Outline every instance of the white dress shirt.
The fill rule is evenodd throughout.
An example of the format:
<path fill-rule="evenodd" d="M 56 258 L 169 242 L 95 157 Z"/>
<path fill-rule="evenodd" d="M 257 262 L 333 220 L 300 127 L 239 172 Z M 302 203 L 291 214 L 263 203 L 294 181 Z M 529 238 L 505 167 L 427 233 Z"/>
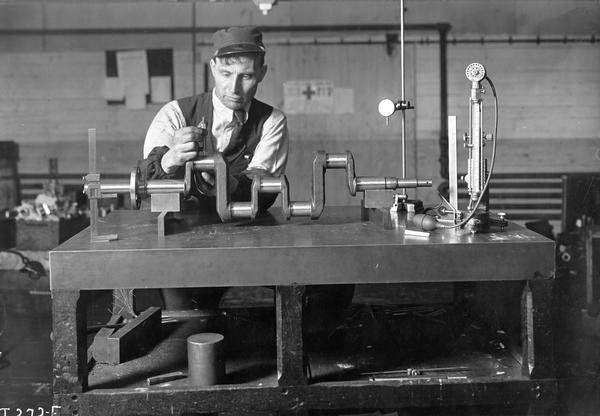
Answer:
<path fill-rule="evenodd" d="M 264 123 L 260 140 L 247 169 L 257 168 L 265 170 L 272 175 L 279 175 L 284 173 L 287 161 L 289 142 L 286 116 L 279 110 L 274 107 L 272 113 Z M 155 116 L 146 134 L 143 151 L 143 155 L 145 159 L 154 147 L 163 146 L 171 147 L 175 131 L 186 126 L 185 119 L 177 101 L 175 100 L 164 105 Z M 231 135 L 231 127 L 227 128 L 233 117 L 233 111 L 222 104 L 213 90 L 212 94 L 213 114 L 213 122 L 211 131 L 216 140 L 216 150 L 221 152 L 228 146 Z M 250 104 L 245 109 L 245 116 L 247 121 Z"/>

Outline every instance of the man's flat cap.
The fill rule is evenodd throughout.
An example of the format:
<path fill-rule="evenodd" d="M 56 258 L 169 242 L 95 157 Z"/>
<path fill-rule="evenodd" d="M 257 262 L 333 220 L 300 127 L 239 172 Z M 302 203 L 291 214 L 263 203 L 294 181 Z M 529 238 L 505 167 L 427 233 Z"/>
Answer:
<path fill-rule="evenodd" d="M 213 34 L 214 50 L 214 56 L 217 57 L 234 54 L 243 53 L 252 53 L 265 54 L 265 48 L 262 41 L 262 33 L 255 27 L 233 27 L 226 29 L 221 29 Z"/>

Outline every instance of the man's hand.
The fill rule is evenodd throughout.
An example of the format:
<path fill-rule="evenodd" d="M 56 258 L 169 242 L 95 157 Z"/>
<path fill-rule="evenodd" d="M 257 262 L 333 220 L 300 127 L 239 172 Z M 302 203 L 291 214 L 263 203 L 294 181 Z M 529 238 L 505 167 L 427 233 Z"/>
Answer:
<path fill-rule="evenodd" d="M 161 161 L 161 166 L 165 173 L 169 174 L 175 172 L 179 167 L 184 165 L 188 161 L 193 159 L 197 156 L 198 146 L 197 141 L 200 140 L 202 130 L 194 125 L 176 130 L 173 139 L 173 144 L 170 148 L 164 155 Z"/>
<path fill-rule="evenodd" d="M 201 172 L 201 176 L 202 178 L 210 187 L 214 187 L 215 185 L 215 181 L 214 176 L 207 172 Z"/>
<path fill-rule="evenodd" d="M 198 190 L 203 194 L 209 196 L 216 196 L 216 181 L 214 175 L 208 172 L 202 171 L 200 176 L 196 176 L 196 182 Z M 238 185 L 238 180 L 234 176 L 230 175 L 228 177 L 228 190 L 229 194 L 233 193 L 237 189 Z"/>

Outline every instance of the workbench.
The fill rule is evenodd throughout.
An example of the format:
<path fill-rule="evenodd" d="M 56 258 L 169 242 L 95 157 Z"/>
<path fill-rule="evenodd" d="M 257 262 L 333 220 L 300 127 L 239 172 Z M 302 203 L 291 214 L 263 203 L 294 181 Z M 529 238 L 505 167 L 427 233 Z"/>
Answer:
<path fill-rule="evenodd" d="M 164 244 L 158 243 L 156 214 L 142 211 L 116 211 L 99 220 L 99 234 L 117 233 L 117 241 L 91 243 L 89 227 L 50 252 L 54 347 L 53 384 L 55 400 L 65 415 L 137 415 L 180 414 L 188 412 L 246 414 L 274 411 L 280 414 L 301 414 L 313 409 L 397 409 L 411 407 L 482 405 L 552 402 L 556 396 L 550 300 L 555 263 L 554 242 L 511 222 L 506 229 L 477 234 L 467 234 L 437 229 L 427 238 L 405 236 L 404 228 L 386 229 L 377 222 L 361 220 L 360 207 L 327 207 L 319 220 L 297 218 L 284 220 L 276 207 L 253 222 L 220 223 L 194 215 L 179 214 L 167 222 Z M 374 380 L 367 377 L 338 381 L 314 381 L 307 372 L 302 335 L 302 300 L 306 284 L 378 284 L 428 282 L 491 282 L 522 282 L 520 357 L 512 371 L 479 372 L 457 377 L 435 376 Z M 275 287 L 276 349 L 276 371 L 257 380 L 199 388 L 188 385 L 185 379 L 163 386 L 148 386 L 134 383 L 116 388 L 95 385 L 88 372 L 85 303 L 94 290 L 209 286 L 271 286 Z"/>

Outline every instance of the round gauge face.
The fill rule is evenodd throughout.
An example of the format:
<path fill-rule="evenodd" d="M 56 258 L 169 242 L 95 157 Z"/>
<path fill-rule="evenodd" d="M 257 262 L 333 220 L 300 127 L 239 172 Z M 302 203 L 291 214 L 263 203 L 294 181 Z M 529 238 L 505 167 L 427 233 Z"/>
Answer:
<path fill-rule="evenodd" d="M 466 69 L 465 73 L 468 80 L 472 82 L 478 82 L 484 79 L 486 74 L 485 68 L 482 64 L 478 63 L 471 63 Z"/>
<path fill-rule="evenodd" d="M 385 99 L 380 102 L 378 106 L 378 110 L 379 112 L 382 116 L 387 117 L 391 116 L 395 111 L 395 105 L 393 101 L 389 99 Z"/>

